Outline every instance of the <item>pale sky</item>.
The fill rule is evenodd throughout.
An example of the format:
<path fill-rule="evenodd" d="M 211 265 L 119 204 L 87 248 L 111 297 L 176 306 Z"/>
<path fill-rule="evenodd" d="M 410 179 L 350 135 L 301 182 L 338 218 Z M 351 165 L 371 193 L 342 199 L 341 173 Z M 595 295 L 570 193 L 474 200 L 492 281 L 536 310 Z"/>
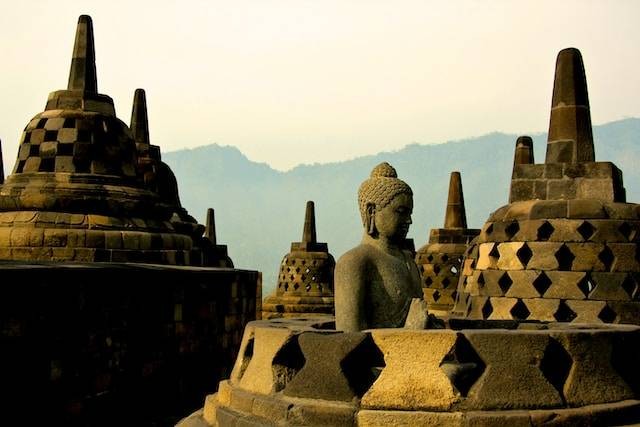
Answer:
<path fill-rule="evenodd" d="M 146 88 L 152 141 L 166 151 L 215 143 L 235 146 L 252 159 L 285 170 L 301 163 L 338 161 L 386 150 L 397 150 L 410 143 L 438 143 L 497 131 L 524 134 L 547 129 L 556 53 L 564 47 L 579 47 L 585 62 L 594 125 L 640 114 L 640 1 L 576 1 L 276 0 L 242 1 L 0 0 L 0 47 L 2 70 L 0 81 L 0 134 L 8 174 L 15 161 L 20 133 L 32 116 L 43 110 L 49 92 L 66 87 L 77 18 L 81 14 L 91 14 L 94 23 L 99 91 L 114 98 L 118 117 L 129 124 L 134 89 Z"/>

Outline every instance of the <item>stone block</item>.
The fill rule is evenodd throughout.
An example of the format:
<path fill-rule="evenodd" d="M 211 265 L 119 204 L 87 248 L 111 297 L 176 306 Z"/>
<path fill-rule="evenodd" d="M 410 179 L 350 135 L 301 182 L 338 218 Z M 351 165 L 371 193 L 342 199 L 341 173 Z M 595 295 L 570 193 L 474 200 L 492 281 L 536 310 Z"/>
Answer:
<path fill-rule="evenodd" d="M 43 246 L 52 247 L 63 247 L 67 245 L 67 230 L 63 229 L 45 229 L 44 234 L 43 242 Z"/>
<path fill-rule="evenodd" d="M 255 329 L 254 335 L 253 354 L 239 382 L 240 387 L 256 393 L 267 394 L 282 390 L 286 384 L 296 372 L 295 367 L 289 367 L 275 363 L 276 356 L 289 344 L 291 348 L 291 360 L 285 362 L 296 364 L 299 370 L 303 362 L 301 353 L 294 353 L 297 346 L 297 337 L 294 332 L 288 329 L 262 327 Z"/>
<path fill-rule="evenodd" d="M 607 218 L 607 214 L 604 208 L 603 202 L 601 200 L 587 199 L 568 200 L 568 218 L 583 219 L 602 219 Z"/>
<path fill-rule="evenodd" d="M 73 161 L 73 157 L 69 156 L 57 156 L 55 159 L 55 172 L 75 172 L 75 165 Z"/>
<path fill-rule="evenodd" d="M 512 203 L 504 217 L 504 223 L 508 220 L 527 220 L 530 216 L 530 212 L 532 208 L 537 202 L 530 197 L 530 198 L 523 201 Z M 514 239 L 515 235 L 507 239 L 506 240 Z"/>
<path fill-rule="evenodd" d="M 491 296 L 490 300 L 493 310 L 487 319 L 492 320 L 512 320 L 513 318 L 511 311 L 515 305 L 518 301 L 518 298 L 492 297 Z"/>
<path fill-rule="evenodd" d="M 595 272 L 590 274 L 596 286 L 589 295 L 589 299 L 598 300 L 616 300 L 627 301 L 631 299 L 631 297 L 627 291 L 623 288 L 623 284 L 628 277 L 628 273 L 597 273 Z"/>
<path fill-rule="evenodd" d="M 498 259 L 496 257 L 492 256 L 492 252 L 496 243 L 481 243 L 479 246 L 479 254 L 475 269 L 482 270 L 493 269 L 497 268 L 497 263 Z"/>
<path fill-rule="evenodd" d="M 23 227 L 16 227 L 11 230 L 10 236 L 10 240 L 11 246 L 16 247 L 22 247 L 29 246 L 30 238 L 30 234 L 31 228 Z"/>
<path fill-rule="evenodd" d="M 464 425 L 464 414 L 460 412 L 448 412 L 400 411 L 378 410 L 360 410 L 357 415 L 357 426 L 362 427 L 416 426 L 433 427 L 446 426 L 451 427 Z"/>
<path fill-rule="evenodd" d="M 526 305 L 531 313 L 528 319 L 533 319 L 545 322 L 553 322 L 557 320 L 554 315 L 558 310 L 560 301 L 559 299 L 543 298 L 534 298 L 526 300 Z"/>
<path fill-rule="evenodd" d="M 39 170 L 41 159 L 38 157 L 29 157 L 25 162 L 23 169 L 23 172 L 27 173 L 28 172 L 38 172 Z"/>
<path fill-rule="evenodd" d="M 67 231 L 67 246 L 73 248 L 82 248 L 86 246 L 86 234 L 85 230 L 71 230 L 73 229 Z"/>
<path fill-rule="evenodd" d="M 569 250 L 574 256 L 571 266 L 571 271 L 606 271 L 609 270 L 599 257 L 599 254 L 604 250 L 605 245 L 597 243 L 588 243 L 567 243 L 566 245 Z"/>
<path fill-rule="evenodd" d="M 218 393 L 214 393 L 206 396 L 204 405 L 202 417 L 208 424 L 212 426 L 216 425 L 216 412 L 219 405 L 229 406 L 228 405 L 230 402 L 230 396 L 226 403 L 221 402 L 218 397 Z"/>
<path fill-rule="evenodd" d="M 618 323 L 633 324 L 637 324 L 640 317 L 640 302 L 636 301 L 611 301 L 606 303 L 617 314 L 616 321 Z"/>
<path fill-rule="evenodd" d="M 443 411 L 447 410 L 460 399 L 450 380 L 440 367 L 440 363 L 452 348 L 456 340 L 456 332 L 449 330 L 439 330 L 421 331 L 383 329 L 370 331 L 374 341 L 384 355 L 386 365 L 375 382 L 364 395 L 361 402 L 362 408 L 378 408 L 408 410 L 424 410 L 433 409 Z"/>
<path fill-rule="evenodd" d="M 547 199 L 547 184 L 546 180 L 538 179 L 534 181 L 533 194 L 533 198 L 536 199 L 543 200 Z"/>
<path fill-rule="evenodd" d="M 500 280 L 502 279 L 506 272 L 499 270 L 487 270 L 480 272 L 481 274 L 476 279 L 478 291 L 480 295 L 497 296 L 503 296 L 503 291 L 499 284 Z"/>
<path fill-rule="evenodd" d="M 547 198 L 550 200 L 564 200 L 575 199 L 576 195 L 576 184 L 573 180 L 563 179 L 552 179 L 547 182 Z"/>
<path fill-rule="evenodd" d="M 582 272 L 556 271 L 546 271 L 545 273 L 551 283 L 548 289 L 544 294 L 544 298 L 575 299 L 583 299 L 586 297 L 577 285 L 584 280 L 586 273 Z"/>
<path fill-rule="evenodd" d="M 560 163 L 548 163 L 544 165 L 544 178 L 549 179 L 561 179 L 563 176 L 563 165 Z"/>
<path fill-rule="evenodd" d="M 636 257 L 637 245 L 633 243 L 608 243 L 607 245 L 611 250 L 615 257 L 611 269 L 612 272 L 629 272 L 640 271 L 640 265 Z"/>
<path fill-rule="evenodd" d="M 572 366 L 563 388 L 565 400 L 569 406 L 583 406 L 593 404 L 622 401 L 634 398 L 634 393 L 611 365 L 612 353 L 612 339 L 614 334 L 605 330 L 593 330 L 591 331 L 577 331 L 573 333 L 558 334 L 557 338 L 568 352 L 572 360 Z"/>
<path fill-rule="evenodd" d="M 531 427 L 530 420 L 529 411 L 522 411 L 512 410 L 514 411 L 485 412 L 477 411 L 472 411 L 465 413 L 465 426 L 482 427 L 501 427 L 505 426 L 514 427 Z"/>
<path fill-rule="evenodd" d="M 559 242 L 526 242 L 532 252 L 532 256 L 527 265 L 528 269 L 533 270 L 553 270 L 557 269 L 559 265 L 557 259 L 554 255 L 560 248 L 563 244 Z"/>
<path fill-rule="evenodd" d="M 77 139 L 77 129 L 73 128 L 63 128 L 58 131 L 58 135 L 57 140 L 62 143 L 74 143 Z"/>
<path fill-rule="evenodd" d="M 595 228 L 594 234 L 589 239 L 590 241 L 603 243 L 608 242 L 627 242 L 627 237 L 620 231 L 623 221 L 614 221 L 606 219 L 600 220 L 591 220 L 587 222 Z"/>
<path fill-rule="evenodd" d="M 540 296 L 538 292 L 532 284 L 539 274 L 538 272 L 531 270 L 524 270 L 520 271 L 513 271 L 509 272 L 509 276 L 512 281 L 512 283 L 504 296 L 518 298 L 536 298 Z"/>
<path fill-rule="evenodd" d="M 86 241 L 86 246 L 90 248 L 105 248 L 105 235 L 104 231 L 94 230 L 87 230 L 85 239 Z"/>
<path fill-rule="evenodd" d="M 606 305 L 606 301 L 570 300 L 566 300 L 567 305 L 576 315 L 572 322 L 575 323 L 603 323 L 599 316 Z"/>
<path fill-rule="evenodd" d="M 233 386 L 230 393 L 230 403 L 229 407 L 235 410 L 251 414 L 253 406 L 254 398 L 254 394 L 238 388 Z"/>
<path fill-rule="evenodd" d="M 581 178 L 576 180 L 576 197 L 582 199 L 595 199 L 612 202 L 616 201 L 616 194 L 613 179 L 595 179 Z"/>
<path fill-rule="evenodd" d="M 486 366 L 483 374 L 470 389 L 466 403 L 470 409 L 492 410 L 541 408 L 562 406 L 563 402 L 559 393 L 543 374 L 540 367 L 546 349 L 549 344 L 549 337 L 544 334 L 520 331 L 512 333 L 492 331 L 465 331 L 464 334 Z"/>
<path fill-rule="evenodd" d="M 532 204 L 529 216 L 530 219 L 542 219 L 561 218 L 565 218 L 567 214 L 567 202 L 564 200 L 538 200 Z"/>
<path fill-rule="evenodd" d="M 507 243 L 501 243 L 498 245 L 498 249 L 500 256 L 497 262 L 497 268 L 503 270 L 521 270 L 525 267 L 517 255 L 517 252 L 523 247 L 524 243 L 522 242 L 509 242 Z"/>
<path fill-rule="evenodd" d="M 35 130 L 31 131 L 30 144 L 35 145 L 42 143 L 44 140 L 45 132 L 47 132 L 43 129 L 33 129 Z"/>
<path fill-rule="evenodd" d="M 105 244 L 107 249 L 122 249 L 123 245 L 122 232 L 118 231 L 108 231 L 104 233 L 105 235 Z"/>
<path fill-rule="evenodd" d="M 0 247 L 9 247 L 11 243 L 11 236 L 12 228 L 6 227 L 0 227 Z"/>
<path fill-rule="evenodd" d="M 632 204 L 622 203 L 604 203 L 604 208 L 607 214 L 607 217 L 611 219 L 628 220 L 637 220 L 638 216 L 636 208 L 636 205 Z"/>
<path fill-rule="evenodd" d="M 352 405 L 344 404 L 337 404 L 334 402 L 325 402 L 319 401 L 311 403 L 305 403 L 297 401 L 289 410 L 287 418 L 287 425 L 304 426 L 350 426 L 355 425 L 356 408 Z"/>
<path fill-rule="evenodd" d="M 528 179 L 516 179 L 511 181 L 509 201 L 512 202 L 530 200 L 534 199 L 534 180 Z"/>
<path fill-rule="evenodd" d="M 268 396 L 255 396 L 253 402 L 252 413 L 259 417 L 266 419 L 275 423 L 283 423 L 287 418 L 289 410 L 293 407 L 292 403 L 283 399 L 278 395 L 274 397 Z"/>

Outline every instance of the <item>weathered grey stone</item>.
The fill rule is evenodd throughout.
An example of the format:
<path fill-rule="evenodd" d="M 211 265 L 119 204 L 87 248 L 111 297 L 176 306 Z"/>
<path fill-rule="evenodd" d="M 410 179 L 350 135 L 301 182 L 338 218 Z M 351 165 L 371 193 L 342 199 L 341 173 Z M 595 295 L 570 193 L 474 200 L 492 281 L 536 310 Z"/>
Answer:
<path fill-rule="evenodd" d="M 397 178 L 396 170 L 385 162 L 374 168 L 369 179 L 365 180 L 359 189 L 359 205 L 365 231 L 361 244 L 343 255 L 336 265 L 335 281 L 336 328 L 347 331 L 356 331 L 369 328 L 398 327 L 404 325 L 412 298 L 422 298 L 420 274 L 411 253 L 403 249 L 407 232 L 411 223 L 411 214 L 413 207 L 412 191 L 408 185 Z"/>
<path fill-rule="evenodd" d="M 435 412 L 413 411 L 367 410 L 360 410 L 357 415 L 357 425 L 363 427 L 381 427 L 398 426 L 402 427 L 419 426 L 431 427 L 442 426 L 460 426 L 464 425 L 464 415 L 459 412 Z"/>

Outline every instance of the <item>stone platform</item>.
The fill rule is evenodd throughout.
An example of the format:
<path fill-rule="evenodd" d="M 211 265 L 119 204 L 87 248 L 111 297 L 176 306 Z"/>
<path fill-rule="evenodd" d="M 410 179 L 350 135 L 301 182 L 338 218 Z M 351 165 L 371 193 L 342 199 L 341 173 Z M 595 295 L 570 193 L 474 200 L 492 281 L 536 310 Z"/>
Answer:
<path fill-rule="evenodd" d="M 241 342 L 243 327 L 260 312 L 261 278 L 258 272 L 224 268 L 184 267 L 143 264 L 89 263 L 34 263 L 0 262 L 0 369 L 3 422 L 20 418 L 25 425 L 135 425 L 139 426 L 172 425 L 180 418 L 202 405 L 202 396 L 214 391 L 219 380 L 229 376 Z"/>
<path fill-rule="evenodd" d="M 228 426 L 251 425 L 349 425 L 368 426 L 413 425 L 482 426 L 527 425 L 622 425 L 640 422 L 639 375 L 636 365 L 639 355 L 640 328 L 632 325 L 577 324 L 558 324 L 449 320 L 446 329 L 417 330 L 399 329 L 370 330 L 358 333 L 343 333 L 331 329 L 332 322 L 313 319 L 275 319 L 252 322 L 246 327 L 240 352 L 230 379 L 221 382 L 217 394 L 208 397 L 203 410 L 182 421 L 181 426 L 211 425 Z"/>

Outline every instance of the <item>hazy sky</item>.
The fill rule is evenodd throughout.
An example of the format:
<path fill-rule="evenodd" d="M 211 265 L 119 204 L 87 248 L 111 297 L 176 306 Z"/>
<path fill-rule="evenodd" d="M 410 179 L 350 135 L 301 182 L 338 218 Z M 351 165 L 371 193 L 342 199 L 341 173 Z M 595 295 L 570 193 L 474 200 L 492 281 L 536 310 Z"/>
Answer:
<path fill-rule="evenodd" d="M 94 23 L 99 91 L 114 98 L 117 115 L 128 124 L 134 89 L 146 88 L 152 141 L 166 151 L 215 143 L 239 147 L 251 160 L 262 161 L 282 170 L 304 163 L 333 161 L 400 148 L 410 143 L 436 143 L 498 131 L 524 134 L 547 129 L 555 59 L 558 50 L 572 46 L 581 49 L 585 63 L 594 125 L 640 114 L 640 1 L 520 1 L 330 0 L 180 1 L 0 0 L 0 49 L 3 67 L 0 82 L 0 130 L 6 166 L 13 167 L 20 133 L 31 117 L 43 109 L 49 92 L 66 87 L 77 18 L 80 14 L 91 14 Z"/>

